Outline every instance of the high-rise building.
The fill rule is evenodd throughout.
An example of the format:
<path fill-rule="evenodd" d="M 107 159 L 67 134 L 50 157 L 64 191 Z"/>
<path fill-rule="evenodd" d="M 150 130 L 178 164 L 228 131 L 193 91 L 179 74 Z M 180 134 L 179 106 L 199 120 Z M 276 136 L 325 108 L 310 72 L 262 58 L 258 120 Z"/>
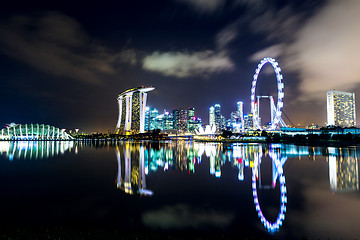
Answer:
<path fill-rule="evenodd" d="M 220 104 L 215 104 L 214 107 L 215 111 L 214 109 L 215 113 L 215 122 L 216 128 L 217 130 L 221 130 L 222 128 L 222 123 L 221 108 Z"/>
<path fill-rule="evenodd" d="M 236 132 L 240 132 L 240 127 L 241 129 L 240 122 L 238 111 L 232 111 L 230 115 L 230 119 L 228 120 L 229 124 L 228 124 L 227 128 L 230 128 L 231 131 Z"/>
<path fill-rule="evenodd" d="M 187 128 L 187 124 L 188 114 L 186 110 L 180 109 L 177 109 L 173 110 L 173 119 L 174 125 L 173 125 L 175 130 L 178 130 L 178 132 L 186 132 Z"/>
<path fill-rule="evenodd" d="M 188 132 L 195 132 L 195 130 L 199 128 L 199 119 L 200 121 L 200 125 L 201 123 L 201 119 L 195 117 L 195 109 L 193 108 L 189 108 L 188 112 L 188 116 L 187 127 Z"/>
<path fill-rule="evenodd" d="M 147 92 L 151 91 L 155 88 L 151 87 L 140 87 L 136 88 L 132 88 L 120 94 L 117 99 L 119 106 L 119 116 L 118 121 L 116 127 L 115 133 L 120 134 L 129 134 L 144 133 L 145 129 L 145 112 L 146 108 Z"/>
<path fill-rule="evenodd" d="M 149 131 L 150 129 L 150 108 L 148 107 L 146 107 L 145 114 L 145 125 L 144 129 L 145 131 Z"/>
<path fill-rule="evenodd" d="M 244 102 L 240 101 L 238 102 L 237 103 L 237 109 L 239 120 L 240 127 L 240 131 L 244 131 L 244 120 L 243 107 L 243 103 Z"/>
<path fill-rule="evenodd" d="M 251 113 L 247 114 L 249 115 L 244 115 L 244 126 L 245 130 L 250 130 L 254 128 L 253 118 L 253 114 Z"/>
<path fill-rule="evenodd" d="M 159 115 L 158 110 L 157 108 L 148 108 L 145 115 L 146 120 L 149 120 L 146 123 L 147 126 L 146 127 L 147 129 L 145 130 L 150 130 L 159 129 L 159 125 L 157 119 Z"/>
<path fill-rule="evenodd" d="M 220 125 L 219 130 L 227 129 L 226 128 L 227 124 L 227 120 L 222 114 L 220 117 Z"/>
<path fill-rule="evenodd" d="M 193 108 L 189 108 L 188 113 L 188 118 L 190 119 L 194 117 L 195 115 L 195 109 Z"/>
<path fill-rule="evenodd" d="M 327 92 L 327 125 L 330 126 L 351 127 L 356 126 L 355 102 L 355 94 L 353 93 L 344 92 L 332 90 Z"/>
<path fill-rule="evenodd" d="M 164 111 L 164 117 L 163 130 L 170 130 L 174 129 L 173 124 L 173 115 L 171 113 Z"/>
<path fill-rule="evenodd" d="M 215 125 L 215 109 L 212 105 L 209 109 L 209 124 L 212 128 L 213 125 Z"/>

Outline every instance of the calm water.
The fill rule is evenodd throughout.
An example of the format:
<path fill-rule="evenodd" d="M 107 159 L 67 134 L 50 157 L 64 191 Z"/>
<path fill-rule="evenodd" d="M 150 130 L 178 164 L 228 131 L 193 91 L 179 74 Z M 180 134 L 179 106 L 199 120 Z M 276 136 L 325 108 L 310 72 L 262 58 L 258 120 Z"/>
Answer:
<path fill-rule="evenodd" d="M 359 147 L 339 148 L 327 148 L 284 145 L 200 143 L 183 141 L 163 142 L 126 142 L 110 143 L 100 142 L 32 141 L 7 142 L 1 141 L 0 146 L 0 184 L 1 194 L 0 217 L 1 231 L 11 235 L 14 228 L 19 232 L 31 229 L 70 229 L 77 234 L 81 231 L 102 231 L 131 234 L 139 234 L 162 237 L 167 236 L 196 236 L 200 238 L 226 238 L 243 239 L 250 238 L 277 239 L 360 239 L 360 220 L 359 165 L 357 158 L 360 154 Z"/>

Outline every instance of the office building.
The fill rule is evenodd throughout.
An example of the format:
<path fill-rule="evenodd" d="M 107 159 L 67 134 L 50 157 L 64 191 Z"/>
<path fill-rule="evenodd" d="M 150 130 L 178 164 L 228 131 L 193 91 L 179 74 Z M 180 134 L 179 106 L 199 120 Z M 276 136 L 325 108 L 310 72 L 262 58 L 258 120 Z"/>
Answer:
<path fill-rule="evenodd" d="M 240 124 L 240 131 L 242 131 L 243 133 L 244 129 L 244 120 L 243 107 L 243 103 L 244 102 L 241 101 L 237 102 L 237 109 L 239 120 L 238 124 Z"/>
<path fill-rule="evenodd" d="M 333 90 L 327 91 L 327 125 L 329 126 L 352 127 L 356 126 L 355 100 L 355 93 L 342 92 Z"/>
<path fill-rule="evenodd" d="M 174 129 L 173 125 L 174 127 L 173 121 L 174 123 L 173 115 L 170 113 L 166 111 L 164 111 L 163 126 L 163 130 L 170 130 Z"/>
<path fill-rule="evenodd" d="M 211 128 L 214 124 L 215 126 L 215 109 L 212 105 L 209 109 L 209 124 Z"/>
<path fill-rule="evenodd" d="M 216 128 L 218 131 L 222 129 L 222 121 L 221 108 L 220 104 L 215 104 L 214 106 L 215 118 L 215 122 Z"/>
<path fill-rule="evenodd" d="M 188 114 L 187 131 L 193 133 L 195 132 L 195 130 L 199 129 L 201 125 L 201 119 L 196 117 L 195 116 L 195 109 L 193 108 L 189 108 L 188 113 Z"/>
<path fill-rule="evenodd" d="M 174 129 L 181 133 L 186 132 L 187 128 L 187 124 L 188 114 L 186 110 L 180 109 L 176 109 L 174 110 L 173 111 L 173 123 Z"/>

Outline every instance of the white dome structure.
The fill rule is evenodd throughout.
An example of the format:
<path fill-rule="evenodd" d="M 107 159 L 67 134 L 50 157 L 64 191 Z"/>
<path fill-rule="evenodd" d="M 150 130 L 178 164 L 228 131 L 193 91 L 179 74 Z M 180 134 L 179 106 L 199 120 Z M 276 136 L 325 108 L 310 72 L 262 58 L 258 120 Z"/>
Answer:
<path fill-rule="evenodd" d="M 195 130 L 196 135 L 210 135 L 215 134 L 216 130 L 216 125 L 212 125 L 210 128 L 210 125 L 206 125 L 206 126 L 204 131 L 203 127 L 201 127 L 197 130 Z"/>

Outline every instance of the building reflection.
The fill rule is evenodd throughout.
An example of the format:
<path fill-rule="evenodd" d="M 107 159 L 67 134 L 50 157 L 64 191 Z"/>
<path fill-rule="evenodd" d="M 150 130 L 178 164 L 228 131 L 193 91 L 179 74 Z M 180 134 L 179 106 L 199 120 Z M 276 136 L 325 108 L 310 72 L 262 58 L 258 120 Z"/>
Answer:
<path fill-rule="evenodd" d="M 320 155 L 329 159 L 329 166 L 331 190 L 335 192 L 359 190 L 358 163 L 357 158 L 358 152 L 350 148 L 345 151 L 338 148 L 327 148 L 274 144 L 235 144 L 203 143 L 188 141 L 172 141 L 168 142 L 121 142 L 116 145 L 118 164 L 118 172 L 117 187 L 130 194 L 152 195 L 153 191 L 146 189 L 146 176 L 153 171 L 167 171 L 171 169 L 179 171 L 185 171 L 191 174 L 195 174 L 197 165 L 209 160 L 209 174 L 215 177 L 221 177 L 224 164 L 228 161 L 238 172 L 237 177 L 240 182 L 247 178 L 251 177 L 255 208 L 262 223 L 267 231 L 272 232 L 278 231 L 284 221 L 287 203 L 284 168 L 289 158 L 293 160 L 304 158 L 311 160 Z M 280 191 L 280 203 L 278 216 L 274 222 L 269 222 L 261 210 L 257 193 L 262 189 L 270 189 L 268 191 Z M 273 219 L 274 215 L 268 218 Z M 251 175 L 247 176 L 251 171 Z"/>
<path fill-rule="evenodd" d="M 328 159 L 329 163 L 329 169 L 330 189 L 334 192 L 340 192 L 355 191 L 359 190 L 358 162 L 356 154 L 353 156 L 349 156 L 349 149 L 339 149 L 340 153 L 336 154 L 336 148 L 329 148 L 330 155 Z"/>
<path fill-rule="evenodd" d="M 46 141 L 0 141 L 0 152 L 11 161 L 15 159 L 35 159 L 48 158 L 70 151 L 78 152 L 83 148 L 102 148 L 112 151 L 115 147 L 118 165 L 118 172 L 116 181 L 117 187 L 128 194 L 153 195 L 151 183 L 147 182 L 147 176 L 152 172 L 173 170 L 186 172 L 188 174 L 195 174 L 197 166 L 205 161 L 209 164 L 209 174 L 215 177 L 222 177 L 223 173 L 222 169 L 226 163 L 231 165 L 237 172 L 237 180 L 252 179 L 252 183 L 255 207 L 262 223 L 267 231 L 277 231 L 281 225 L 285 215 L 286 191 L 284 170 L 289 160 L 294 161 L 304 158 L 313 161 L 318 156 L 322 156 L 328 161 L 330 190 L 337 193 L 359 190 L 358 159 L 360 152 L 354 147 L 345 148 L 300 146 L 277 144 L 251 144 L 237 143 L 231 144 L 185 141 L 177 141 Z M 257 192 L 267 188 L 271 192 L 276 188 L 281 190 L 280 197 L 281 202 L 278 218 L 274 223 L 267 223 L 266 218 L 259 211 Z"/>
<path fill-rule="evenodd" d="M 252 169 L 256 163 L 261 163 L 257 166 L 260 177 L 259 188 L 274 188 L 278 179 L 279 173 L 274 161 L 273 160 L 271 166 L 265 166 L 265 172 L 271 167 L 271 181 L 261 177 L 262 167 L 260 167 L 263 158 L 277 159 L 283 167 L 288 158 L 306 158 L 312 160 L 319 155 L 325 156 L 329 161 L 329 166 L 331 191 L 338 192 L 359 190 L 358 163 L 357 158 L 359 153 L 353 149 L 341 150 L 338 148 L 328 148 L 275 144 L 264 145 L 262 144 L 242 144 L 242 143 L 227 145 L 216 143 L 203 143 L 188 141 L 148 142 L 133 142 L 118 142 L 116 146 L 118 158 L 127 162 L 122 168 L 119 164 L 119 174 L 121 169 L 128 174 L 124 175 L 123 183 L 118 182 L 123 187 L 132 183 L 131 176 L 136 176 L 136 183 L 140 180 L 140 185 L 146 182 L 144 177 L 151 171 L 175 169 L 181 171 L 186 171 L 190 174 L 196 173 L 196 166 L 201 163 L 204 159 L 208 159 L 209 163 L 209 173 L 215 177 L 222 177 L 222 166 L 228 161 L 239 170 L 237 176 L 239 181 L 243 181 L 246 177 L 246 168 Z M 131 192 L 129 187 L 127 191 Z"/>
<path fill-rule="evenodd" d="M 127 142 L 123 145 L 116 145 L 116 152 L 118 164 L 117 189 L 118 188 L 122 190 L 128 194 L 134 194 L 135 189 L 137 190 L 136 193 L 143 195 L 153 195 L 153 191 L 146 189 L 146 172 L 148 172 L 148 161 L 145 162 L 145 149 L 143 145 L 138 144 L 134 146 L 129 142 Z M 136 155 L 132 159 L 132 155 Z"/>
<path fill-rule="evenodd" d="M 0 153 L 5 154 L 7 158 L 11 161 L 15 159 L 40 159 L 53 157 L 60 154 L 64 154 L 65 152 L 70 151 L 74 148 L 74 141 L 0 141 Z M 77 149 L 75 146 L 75 152 Z"/>

